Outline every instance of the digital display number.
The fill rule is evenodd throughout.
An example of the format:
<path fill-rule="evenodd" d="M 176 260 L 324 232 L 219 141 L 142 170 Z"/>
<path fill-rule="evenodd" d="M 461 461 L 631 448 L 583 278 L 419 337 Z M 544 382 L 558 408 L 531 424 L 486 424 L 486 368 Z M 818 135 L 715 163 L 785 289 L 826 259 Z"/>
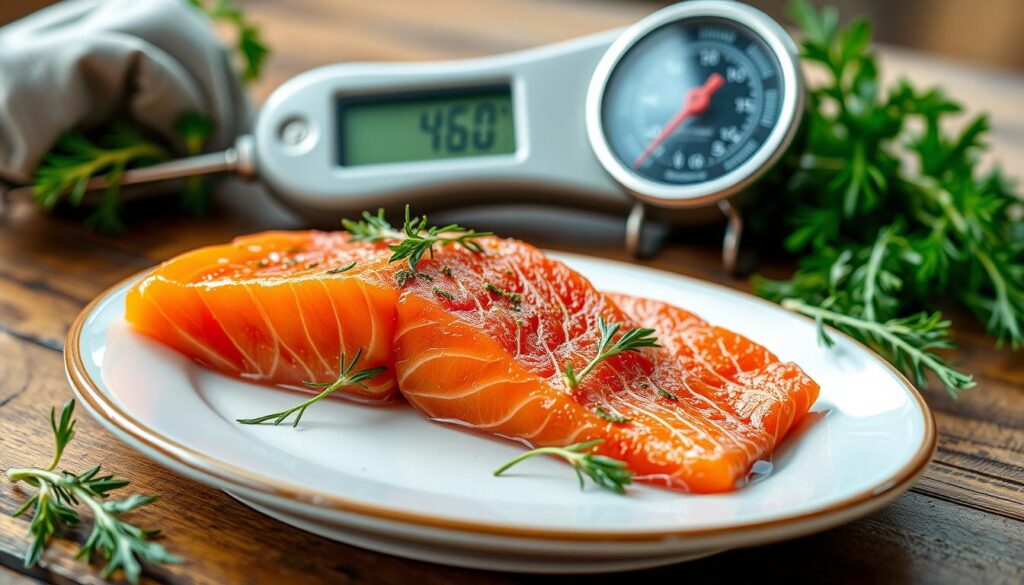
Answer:
<path fill-rule="evenodd" d="M 339 125 L 338 164 L 348 166 L 509 154 L 515 152 L 515 142 L 511 94 L 509 87 L 450 91 L 424 92 L 386 96 L 354 96 L 339 99 L 337 105 Z"/>

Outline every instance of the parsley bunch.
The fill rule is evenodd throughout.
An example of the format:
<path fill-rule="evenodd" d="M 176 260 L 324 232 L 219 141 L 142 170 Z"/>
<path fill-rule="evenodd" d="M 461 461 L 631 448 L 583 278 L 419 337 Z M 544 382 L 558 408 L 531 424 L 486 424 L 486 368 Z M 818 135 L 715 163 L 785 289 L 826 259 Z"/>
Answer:
<path fill-rule="evenodd" d="M 972 377 L 952 369 L 934 350 L 951 348 L 950 324 L 935 308 L 951 299 L 963 303 L 983 322 L 998 345 L 1024 345 L 1024 231 L 1021 224 L 1021 201 L 998 168 L 983 170 L 979 162 L 989 121 L 982 115 L 971 118 L 957 131 L 948 130 L 948 121 L 963 108 L 939 89 L 920 90 L 904 79 L 886 91 L 880 86 L 878 62 L 870 48 L 872 35 L 870 23 L 859 19 L 841 30 L 835 9 L 816 10 L 805 0 L 797 0 L 790 11 L 803 33 L 801 51 L 805 65 L 824 74 L 824 81 L 810 87 L 804 153 L 783 170 L 772 216 L 788 228 L 782 239 L 787 252 L 801 255 L 798 271 L 785 281 L 754 277 L 755 292 L 860 339 L 924 385 L 926 371 L 931 371 L 952 395 L 974 385 Z"/>

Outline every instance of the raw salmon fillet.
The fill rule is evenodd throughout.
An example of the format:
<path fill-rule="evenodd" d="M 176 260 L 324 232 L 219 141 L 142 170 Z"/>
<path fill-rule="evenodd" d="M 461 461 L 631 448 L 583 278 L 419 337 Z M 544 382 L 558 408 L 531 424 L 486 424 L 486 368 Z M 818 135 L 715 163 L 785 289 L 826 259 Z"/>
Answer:
<path fill-rule="evenodd" d="M 817 396 L 818 386 L 795 365 L 780 363 L 773 355 L 741 336 L 710 326 L 691 314 L 662 303 L 600 293 L 582 276 L 525 243 L 491 237 L 480 241 L 486 255 L 450 246 L 417 266 L 427 277 L 409 281 L 398 300 L 395 336 L 395 372 L 403 395 L 428 418 L 523 442 L 530 446 L 563 446 L 600 438 L 599 453 L 625 461 L 641 480 L 698 493 L 730 491 L 743 484 L 753 463 L 768 456 L 778 441 L 806 412 Z M 656 329 L 664 347 L 622 354 L 603 362 L 572 389 L 562 373 L 567 360 L 578 372 L 598 353 L 597 319 L 623 324 L 620 331 L 649 324 Z M 598 413 L 598 406 L 607 416 L 629 418 L 628 422 L 613 422 Z"/>
<path fill-rule="evenodd" d="M 387 371 L 365 383 L 365 388 L 351 386 L 340 390 L 351 397 L 368 401 L 390 400 L 398 394 L 394 377 L 392 344 L 397 294 L 394 272 L 402 266 L 386 262 L 390 254 L 387 245 L 352 242 L 344 232 L 308 232 L 270 232 L 237 238 L 229 244 L 201 248 L 179 256 L 161 265 L 129 290 L 126 303 L 126 318 L 135 328 L 215 370 L 245 379 L 298 388 L 305 382 L 330 383 L 338 377 L 341 352 L 350 360 L 362 348 L 358 370 L 385 365 Z M 340 271 L 354 261 L 355 267 Z"/>
<path fill-rule="evenodd" d="M 817 398 L 819 387 L 795 364 L 782 362 L 765 348 L 732 331 L 711 325 L 692 313 L 665 302 L 615 293 L 607 293 L 608 297 L 640 326 L 658 330 L 660 343 L 678 360 L 678 365 L 687 371 L 687 380 L 694 390 L 707 395 L 732 414 L 769 433 L 776 444 L 802 419 Z"/>

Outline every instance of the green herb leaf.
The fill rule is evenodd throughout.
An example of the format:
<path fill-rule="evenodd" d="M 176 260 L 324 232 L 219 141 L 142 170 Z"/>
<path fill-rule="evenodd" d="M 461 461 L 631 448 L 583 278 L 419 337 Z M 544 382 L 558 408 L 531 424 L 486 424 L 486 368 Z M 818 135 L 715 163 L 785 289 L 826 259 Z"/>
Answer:
<path fill-rule="evenodd" d="M 364 382 L 373 378 L 386 371 L 386 367 L 376 367 L 362 370 L 352 373 L 362 354 L 363 350 L 361 347 L 347 364 L 346 356 L 343 352 L 340 357 L 340 372 L 336 380 L 331 383 L 324 383 L 304 382 L 305 385 L 314 388 L 323 388 L 323 390 L 315 396 L 291 408 L 278 412 L 254 418 L 236 420 L 243 424 L 258 424 L 270 421 L 276 426 L 288 419 L 292 414 L 296 415 L 292 425 L 296 428 L 307 408 L 339 389 L 353 386 L 365 388 Z"/>
<path fill-rule="evenodd" d="M 71 506 L 83 505 L 91 510 L 94 522 L 90 534 L 76 556 L 90 561 L 97 554 L 107 561 L 101 574 L 105 579 L 121 568 L 127 580 L 137 584 L 142 572 L 142 561 L 154 563 L 177 563 L 181 560 L 152 539 L 156 532 L 141 529 L 122 520 L 119 516 L 155 501 L 155 496 L 132 495 L 123 500 L 107 501 L 110 492 L 127 486 L 129 482 L 110 475 L 101 475 L 98 465 L 80 474 L 54 471 L 60 460 L 65 448 L 74 437 L 74 424 L 73 414 L 75 403 L 72 399 L 63 407 L 59 421 L 51 408 L 50 420 L 55 440 L 55 454 L 48 468 L 17 468 L 7 470 L 7 476 L 13 482 L 23 482 L 37 489 L 37 493 L 13 513 L 17 517 L 32 509 L 33 515 L 29 528 L 32 540 L 26 553 L 24 564 L 28 569 L 38 562 L 50 538 L 61 534 L 68 526 L 80 523 L 81 517 Z"/>
<path fill-rule="evenodd" d="M 437 287 L 433 287 L 433 292 L 437 295 L 449 300 L 453 300 L 455 299 L 454 295 Z"/>
<path fill-rule="evenodd" d="M 485 290 L 491 293 L 507 299 L 513 306 L 518 307 L 522 301 L 522 297 L 520 293 L 512 292 L 488 282 L 484 286 Z"/>
<path fill-rule="evenodd" d="M 405 259 L 413 272 L 423 256 L 429 254 L 432 258 L 435 245 L 445 246 L 457 244 L 475 253 L 485 253 L 476 239 L 492 235 L 491 232 L 477 232 L 456 224 L 428 227 L 427 215 L 412 217 L 410 213 L 410 207 L 406 205 L 404 223 L 401 230 L 396 230 L 385 218 L 384 209 L 379 209 L 376 216 L 363 212 L 361 221 L 342 220 L 342 225 L 350 234 L 352 240 L 370 242 L 398 240 L 398 244 L 389 244 L 392 254 L 388 262 L 395 262 Z"/>
<path fill-rule="evenodd" d="M 56 412 L 55 408 L 51 408 L 50 415 L 51 428 L 54 434 L 55 446 L 53 456 L 50 463 L 46 469 L 51 470 L 55 469 L 62 457 L 65 448 L 75 436 L 74 429 L 75 423 L 73 416 L 75 402 L 72 398 L 63 406 L 59 422 L 56 418 Z"/>
<path fill-rule="evenodd" d="M 357 265 L 357 261 L 353 261 L 346 265 L 329 269 L 326 272 L 326 274 L 333 275 L 340 274 L 349 271 Z"/>
<path fill-rule="evenodd" d="M 617 414 L 613 413 L 602 406 L 600 404 L 594 408 L 595 413 L 601 418 L 609 422 L 621 424 L 630 422 L 633 419 Z"/>
<path fill-rule="evenodd" d="M 178 119 L 175 126 L 175 130 L 184 143 L 186 152 L 190 156 L 201 154 L 206 144 L 212 135 L 215 129 L 213 121 L 205 115 L 195 112 L 189 112 Z M 212 188 L 208 177 L 202 176 L 191 176 L 184 179 L 183 190 L 181 196 L 181 205 L 184 210 L 197 217 L 205 215 L 208 211 L 212 195 Z"/>
<path fill-rule="evenodd" d="M 622 324 L 609 324 L 600 316 L 598 322 L 598 329 L 600 337 L 597 355 L 577 374 L 571 363 L 565 362 L 565 377 L 570 388 L 576 388 L 585 376 L 591 372 L 598 364 L 610 358 L 626 352 L 639 352 L 642 347 L 660 347 L 655 336 L 655 330 L 644 328 L 636 328 L 628 330 L 614 344 L 612 341 Z"/>
<path fill-rule="evenodd" d="M 534 449 L 514 458 L 496 470 L 493 475 L 499 476 L 512 467 L 522 461 L 531 457 L 542 454 L 553 455 L 565 459 L 572 467 L 576 473 L 579 480 L 581 490 L 585 488 L 584 475 L 591 478 L 600 487 L 619 494 L 625 494 L 625 487 L 631 483 L 634 475 L 625 462 L 601 455 L 596 455 L 591 452 L 594 447 L 604 442 L 602 438 L 563 447 L 545 447 Z"/>
<path fill-rule="evenodd" d="M 978 316 L 998 345 L 1024 346 L 1024 231 L 1018 227 L 1021 202 L 999 170 L 987 171 L 978 163 L 988 125 L 986 116 L 976 116 L 955 132 L 947 128 L 949 119 L 964 109 L 939 89 L 920 89 L 902 80 L 886 91 L 881 89 L 877 59 L 871 51 L 871 27 L 860 19 L 840 30 L 835 9 L 816 10 L 808 1 L 793 2 L 790 13 L 802 30 L 801 51 L 806 66 L 820 70 L 810 90 L 804 150 L 788 162 L 765 190 L 774 193 L 770 201 L 762 201 L 758 216 L 762 235 L 780 240 L 789 252 L 802 254 L 798 269 L 788 280 L 753 279 L 756 293 L 788 305 L 865 341 L 922 385 L 929 370 L 953 395 L 972 384 L 968 375 L 957 372 L 940 360 L 936 350 L 951 346 L 948 321 L 934 310 L 951 299 L 959 300 Z M 831 341 L 824 329 L 819 327 L 822 343 Z"/>
<path fill-rule="evenodd" d="M 241 8 L 237 7 L 231 0 L 190 0 L 191 4 L 203 12 L 212 20 L 223 22 L 235 28 L 236 34 L 235 51 L 242 63 L 242 79 L 247 82 L 255 81 L 261 76 L 264 64 L 270 53 L 270 49 L 263 40 L 259 28 L 249 20 Z"/>
<path fill-rule="evenodd" d="M 677 402 L 679 399 L 678 395 L 665 389 L 655 385 L 656 394 L 668 400 Z"/>

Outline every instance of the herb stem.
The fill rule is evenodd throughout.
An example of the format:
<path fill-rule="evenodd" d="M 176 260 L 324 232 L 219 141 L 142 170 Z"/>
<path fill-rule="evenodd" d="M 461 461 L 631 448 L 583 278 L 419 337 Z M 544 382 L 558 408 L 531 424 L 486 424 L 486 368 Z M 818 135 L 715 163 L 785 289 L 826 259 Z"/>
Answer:
<path fill-rule="evenodd" d="M 780 303 L 783 308 L 814 318 L 818 322 L 826 322 L 867 333 L 892 348 L 894 357 L 903 354 L 910 356 L 911 364 L 917 364 L 915 369 L 919 382 L 924 382 L 923 377 L 920 373 L 922 367 L 932 371 L 938 376 L 952 396 L 956 397 L 956 390 L 970 388 L 975 385 L 973 377 L 953 370 L 940 357 L 928 350 L 933 346 L 941 346 L 936 342 L 919 344 L 913 344 L 907 341 L 908 337 L 915 336 L 917 332 L 896 320 L 882 323 L 855 317 L 809 304 L 799 299 L 787 298 Z"/>
<path fill-rule="evenodd" d="M 90 560 L 98 554 L 107 561 L 100 574 L 105 580 L 120 567 L 129 583 L 137 583 L 142 573 L 141 560 L 157 563 L 178 563 L 180 559 L 149 538 L 156 534 L 121 520 L 119 515 L 148 504 L 155 500 L 154 496 L 133 495 L 123 500 L 108 500 L 111 491 L 126 487 L 130 482 L 108 475 L 100 475 L 100 466 L 95 466 L 79 474 L 54 470 L 64 449 L 74 436 L 74 421 L 72 417 L 75 404 L 72 399 L 63 408 L 59 422 L 52 408 L 50 418 L 55 441 L 54 458 L 48 468 L 25 467 L 8 469 L 5 474 L 13 482 L 23 482 L 37 489 L 35 494 L 12 514 L 18 516 L 33 510 L 28 532 L 33 537 L 25 555 L 24 565 L 29 569 L 38 562 L 50 539 L 63 531 L 66 527 L 79 523 L 81 518 L 73 506 L 83 504 L 92 511 L 93 523 L 91 534 L 80 547 L 76 557 Z"/>
<path fill-rule="evenodd" d="M 570 363 L 566 361 L 564 375 L 570 388 L 576 388 L 585 376 L 591 372 L 597 365 L 608 359 L 626 352 L 639 352 L 640 348 L 647 347 L 660 347 L 655 336 L 655 330 L 644 328 L 636 328 L 628 330 L 612 345 L 612 340 L 622 325 L 617 323 L 611 324 L 607 323 L 602 316 L 598 319 L 598 329 L 600 336 L 597 355 L 582 369 L 577 374 Z"/>
<path fill-rule="evenodd" d="M 510 468 L 524 460 L 537 455 L 544 455 L 567 456 L 563 452 L 566 448 L 556 447 L 541 447 L 523 453 L 512 459 L 497 469 L 493 473 L 494 476 L 499 476 Z M 566 458 L 571 461 L 583 456 L 583 454 L 577 453 L 571 453 Z M 589 442 L 593 445 L 599 444 L 600 440 Z"/>
<path fill-rule="evenodd" d="M 545 454 L 563 458 L 570 464 L 577 476 L 581 490 L 585 488 L 584 475 L 588 476 L 601 487 L 618 494 L 624 494 L 626 485 L 631 484 L 634 473 L 628 469 L 625 462 L 602 455 L 595 455 L 591 449 L 604 442 L 604 439 L 595 439 L 563 447 L 542 447 L 531 450 L 516 457 L 496 470 L 492 475 L 500 476 L 511 467 L 533 456 Z"/>
<path fill-rule="evenodd" d="M 293 407 L 277 412 L 255 418 L 241 419 L 235 419 L 240 423 L 249 425 L 272 421 L 275 426 L 280 424 L 293 414 L 297 414 L 291 427 L 296 428 L 307 408 L 339 389 L 351 386 L 365 388 L 363 382 L 373 378 L 385 371 L 385 367 L 368 368 L 354 373 L 352 371 L 362 355 L 364 349 L 360 348 L 347 364 L 344 352 L 340 357 L 340 373 L 335 381 L 329 384 L 309 382 L 303 382 L 308 387 L 324 388 L 317 395 Z"/>
<path fill-rule="evenodd" d="M 41 479 L 55 484 L 59 484 L 63 481 L 63 477 L 57 473 L 47 469 L 28 467 L 30 468 L 12 468 L 7 470 L 6 475 L 12 482 L 23 481 L 27 479 Z"/>
<path fill-rule="evenodd" d="M 876 321 L 876 311 L 875 307 L 876 287 L 881 269 L 883 257 L 892 236 L 891 230 L 885 229 L 873 245 L 869 259 L 866 266 L 867 274 L 865 278 L 864 301 L 865 318 L 871 321 Z"/>

